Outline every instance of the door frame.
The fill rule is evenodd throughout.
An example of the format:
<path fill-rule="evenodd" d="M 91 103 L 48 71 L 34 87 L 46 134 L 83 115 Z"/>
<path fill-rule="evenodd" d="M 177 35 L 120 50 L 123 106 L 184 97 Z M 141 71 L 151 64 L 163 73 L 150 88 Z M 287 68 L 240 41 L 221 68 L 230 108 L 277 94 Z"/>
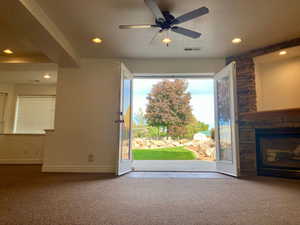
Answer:
<path fill-rule="evenodd" d="M 229 163 L 231 164 L 236 163 L 236 173 L 232 173 L 232 171 L 227 171 L 226 166 L 222 169 L 217 169 L 217 161 L 215 162 L 213 167 L 211 165 L 207 166 L 202 170 L 197 165 L 193 164 L 193 168 L 191 169 L 182 170 L 182 165 L 180 166 L 174 167 L 174 163 L 178 163 L 179 160 L 159 160 L 161 161 L 153 160 L 145 160 L 145 165 L 152 163 L 151 167 L 153 172 L 153 168 L 159 168 L 159 171 L 165 171 L 161 167 L 161 162 L 169 162 L 169 165 L 173 165 L 173 169 L 172 171 L 211 171 L 211 167 L 215 170 L 212 172 L 217 172 L 227 174 L 233 176 L 239 176 L 240 170 L 239 147 L 239 141 L 238 122 L 237 99 L 236 74 L 236 70 L 235 72 L 236 67 L 234 66 L 233 76 L 230 76 L 230 81 L 233 85 L 231 89 L 230 87 L 231 102 L 232 100 L 231 115 L 234 119 L 235 118 L 232 135 L 233 144 L 235 149 L 235 161 L 230 162 L 226 162 L 222 161 L 223 164 Z M 134 74 L 133 79 L 137 78 L 142 79 L 140 78 L 151 79 L 160 79 L 165 78 L 174 79 L 178 78 L 187 79 L 214 79 L 214 105 L 215 109 L 214 118 L 216 123 L 218 118 L 217 115 L 217 111 L 216 104 L 217 102 L 215 77 L 219 72 L 217 73 L 190 73 L 154 74 L 150 73 L 142 74 Z M 218 154 L 217 145 L 218 139 L 215 138 L 216 144 L 216 157 L 218 161 Z M 215 127 L 215 136 L 218 138 L 218 134 L 217 127 Z M 226 65 L 220 72 L 229 66 Z M 143 168 L 143 165 L 138 165 L 142 168 Z M 140 162 L 136 163 L 140 164 Z"/>

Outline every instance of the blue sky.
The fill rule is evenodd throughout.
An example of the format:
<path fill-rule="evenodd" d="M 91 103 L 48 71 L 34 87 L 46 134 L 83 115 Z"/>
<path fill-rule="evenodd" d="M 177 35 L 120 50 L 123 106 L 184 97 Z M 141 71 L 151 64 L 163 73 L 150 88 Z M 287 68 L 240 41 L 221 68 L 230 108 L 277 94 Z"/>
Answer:
<path fill-rule="evenodd" d="M 192 98 L 190 103 L 192 107 L 193 113 L 198 120 L 206 123 L 210 125 L 210 127 L 214 127 L 214 96 L 213 79 L 187 79 L 188 83 L 188 90 L 191 94 Z M 133 98 L 133 113 L 139 112 L 138 111 L 141 107 L 145 113 L 146 106 L 148 102 L 146 98 L 148 94 L 151 90 L 153 85 L 162 80 L 160 79 L 134 79 Z"/>

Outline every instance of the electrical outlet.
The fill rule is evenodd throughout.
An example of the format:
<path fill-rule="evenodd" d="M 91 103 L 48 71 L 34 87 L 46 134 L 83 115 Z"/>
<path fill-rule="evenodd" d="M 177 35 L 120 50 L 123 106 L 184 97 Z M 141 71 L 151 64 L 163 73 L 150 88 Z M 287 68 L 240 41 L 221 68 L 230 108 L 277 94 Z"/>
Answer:
<path fill-rule="evenodd" d="M 88 157 L 88 162 L 94 162 L 94 155 L 93 154 L 89 154 Z"/>

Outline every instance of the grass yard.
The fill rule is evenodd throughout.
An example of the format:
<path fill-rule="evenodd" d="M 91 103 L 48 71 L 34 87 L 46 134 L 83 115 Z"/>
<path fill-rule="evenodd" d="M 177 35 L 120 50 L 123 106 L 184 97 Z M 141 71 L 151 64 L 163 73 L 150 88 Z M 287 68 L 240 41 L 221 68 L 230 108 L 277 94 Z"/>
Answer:
<path fill-rule="evenodd" d="M 133 159 L 136 160 L 194 160 L 197 158 L 195 153 L 191 151 L 187 150 L 183 147 L 174 147 L 172 148 L 149 149 L 133 149 Z"/>

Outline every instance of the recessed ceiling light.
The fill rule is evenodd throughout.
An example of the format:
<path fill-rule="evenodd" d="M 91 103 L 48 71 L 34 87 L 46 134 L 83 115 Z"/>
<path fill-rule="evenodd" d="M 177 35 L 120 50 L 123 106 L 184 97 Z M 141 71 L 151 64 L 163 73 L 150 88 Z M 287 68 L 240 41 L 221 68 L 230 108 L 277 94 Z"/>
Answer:
<path fill-rule="evenodd" d="M 13 54 L 13 51 L 9 49 L 6 49 L 2 51 L 6 54 Z"/>
<path fill-rule="evenodd" d="M 92 41 L 93 42 L 97 44 L 98 44 L 102 43 L 102 39 L 98 38 L 93 38 Z"/>
<path fill-rule="evenodd" d="M 240 38 L 234 38 L 232 41 L 233 44 L 238 44 L 242 42 L 242 39 Z"/>
<path fill-rule="evenodd" d="M 48 74 L 45 74 L 43 77 L 46 79 L 50 79 L 52 77 Z"/>
<path fill-rule="evenodd" d="M 281 51 L 280 50 L 279 55 L 286 55 L 287 53 L 287 51 Z"/>
<path fill-rule="evenodd" d="M 171 39 L 167 37 L 168 38 L 164 38 L 162 41 L 163 43 L 168 44 L 172 42 L 172 40 Z"/>

